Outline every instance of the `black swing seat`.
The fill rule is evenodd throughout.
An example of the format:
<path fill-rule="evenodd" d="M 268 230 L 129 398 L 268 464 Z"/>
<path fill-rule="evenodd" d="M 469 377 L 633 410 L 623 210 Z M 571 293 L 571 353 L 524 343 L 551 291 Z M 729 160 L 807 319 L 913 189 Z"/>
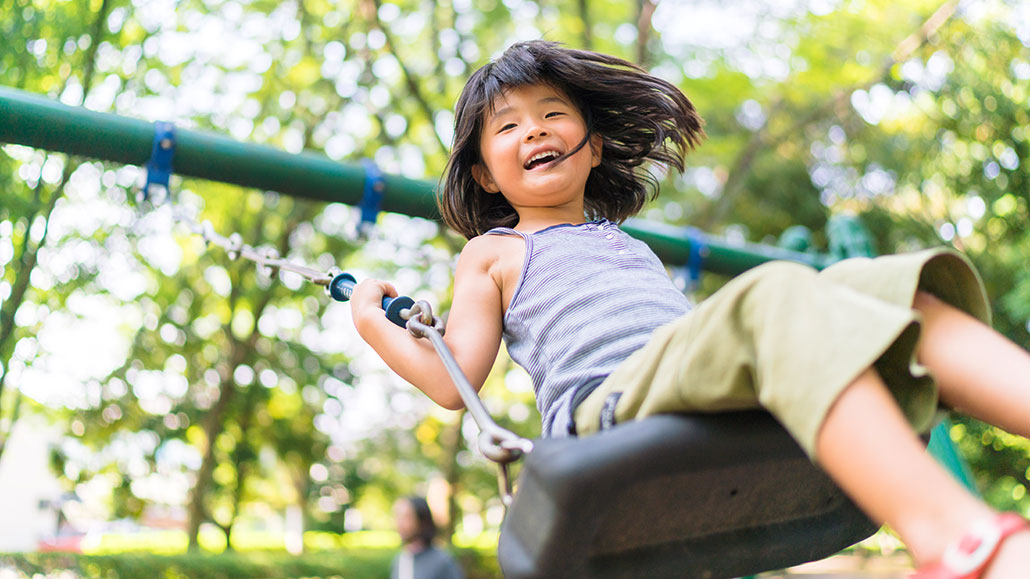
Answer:
<path fill-rule="evenodd" d="M 764 410 L 704 415 L 664 415 L 619 425 L 608 431 L 582 438 L 536 440 L 534 450 L 525 459 L 514 500 L 502 525 L 498 551 L 499 563 L 506 578 L 714 578 L 737 577 L 825 558 L 869 536 L 878 529 L 822 471 L 815 467 L 785 430 Z"/>

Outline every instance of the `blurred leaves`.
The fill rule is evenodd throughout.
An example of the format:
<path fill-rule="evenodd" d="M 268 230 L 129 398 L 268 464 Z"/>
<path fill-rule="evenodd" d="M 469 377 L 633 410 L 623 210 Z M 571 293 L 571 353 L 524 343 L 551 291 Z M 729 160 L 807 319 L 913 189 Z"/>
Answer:
<path fill-rule="evenodd" d="M 202 128 L 294 152 L 313 151 L 346 163 L 372 158 L 384 172 L 433 181 L 443 172 L 451 136 L 451 107 L 468 73 L 516 39 L 543 37 L 643 61 L 652 71 L 681 86 L 706 118 L 709 141 L 689 157 L 685 175 L 668 177 L 647 218 L 769 244 L 791 225 L 807 226 L 817 247 L 825 247 L 824 226 L 832 214 L 861 215 L 882 254 L 949 242 L 967 252 L 983 273 L 998 329 L 1025 348 L 1030 342 L 1030 240 L 1026 225 L 1030 208 L 1030 33 L 1025 5 L 997 0 L 956 4 L 931 1 L 850 0 L 768 4 L 753 0 L 643 3 L 585 0 L 564 5 L 526 0 L 387 1 L 383 0 L 115 0 L 83 2 L 8 0 L 0 14 L 0 83 L 105 112 Z M 460 531 L 496 527 L 495 476 L 471 445 L 475 430 L 461 414 L 442 412 L 380 365 L 351 331 L 348 309 L 288 273 L 270 277 L 175 226 L 168 211 L 133 208 L 141 170 L 6 146 L 0 156 L 0 306 L 9 338 L 0 344 L 4 391 L 0 396 L 0 439 L 5 439 L 21 412 L 42 413 L 68 428 L 53 462 L 71 489 L 104 489 L 110 517 L 140 517 L 156 506 L 190 509 L 193 527 L 210 522 L 225 531 L 302 504 L 309 528 L 389 527 L 389 505 L 398 495 L 428 492 Z M 208 182 L 172 180 L 175 199 L 223 234 L 239 231 L 247 244 L 272 247 L 288 258 L 322 270 L 333 266 L 394 281 L 401 291 L 448 309 L 451 266 L 461 241 L 428 221 L 383 214 L 371 236 L 359 237 L 354 210 Z M 996 430 L 965 420 L 951 431 L 993 504 L 1027 510 L 1028 445 Z M 540 428 L 526 378 L 502 356 L 482 394 L 493 414 L 509 427 L 532 437 Z"/>

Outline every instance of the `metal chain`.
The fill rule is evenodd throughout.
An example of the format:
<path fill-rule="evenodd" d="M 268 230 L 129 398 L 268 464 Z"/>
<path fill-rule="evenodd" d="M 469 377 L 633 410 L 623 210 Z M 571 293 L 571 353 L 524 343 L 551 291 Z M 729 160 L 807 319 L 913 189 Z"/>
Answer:
<path fill-rule="evenodd" d="M 533 450 L 533 442 L 502 427 L 496 423 L 463 372 L 443 339 L 444 325 L 439 317 L 434 316 L 430 304 L 420 300 L 408 309 L 402 310 L 400 315 L 406 322 L 406 330 L 416 338 L 427 338 L 436 350 L 469 412 L 480 431 L 478 446 L 484 456 L 498 465 L 498 483 L 502 502 L 506 508 L 511 505 L 513 498 L 513 488 L 508 465 Z M 194 233 L 202 236 L 206 243 L 223 247 L 231 260 L 242 258 L 252 261 L 271 276 L 278 270 L 290 271 L 317 285 L 328 287 L 340 270 L 334 267 L 326 273 L 281 259 L 274 248 L 255 248 L 243 243 L 242 237 L 238 232 L 225 237 L 215 232 L 210 221 L 198 222 L 176 203 L 171 205 L 173 219 L 184 224 Z"/>
<path fill-rule="evenodd" d="M 272 277 L 280 270 L 287 271 L 298 274 L 311 283 L 325 287 L 329 285 L 333 278 L 333 270 L 323 272 L 282 259 L 273 247 L 256 248 L 244 243 L 242 236 L 238 233 L 233 233 L 226 238 L 215 231 L 210 221 L 198 222 L 177 204 L 171 204 L 173 219 L 186 225 L 192 232 L 201 236 L 208 245 L 212 244 L 224 248 L 231 260 L 243 258 L 255 263 L 261 271 Z"/>

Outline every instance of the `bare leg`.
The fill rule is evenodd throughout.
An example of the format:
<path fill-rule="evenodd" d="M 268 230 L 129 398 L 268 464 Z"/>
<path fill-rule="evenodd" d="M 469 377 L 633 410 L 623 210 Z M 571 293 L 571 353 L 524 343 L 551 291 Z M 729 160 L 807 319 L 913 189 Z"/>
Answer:
<path fill-rule="evenodd" d="M 844 391 L 831 408 L 816 440 L 816 450 L 820 464 L 872 519 L 886 522 L 899 533 L 920 566 L 938 561 L 948 545 L 967 532 L 974 523 L 993 515 L 991 509 L 971 495 L 925 451 L 924 445 L 911 428 L 877 373 L 871 369 L 863 373 Z M 1030 532 L 1021 532 L 1004 543 L 986 577 L 1016 577 L 1015 571 L 1030 568 Z"/>
<path fill-rule="evenodd" d="M 1030 438 L 1030 354 L 969 315 L 926 293 L 919 292 L 913 306 L 923 314 L 923 331 L 917 355 L 921 363 L 931 370 L 939 387 L 942 402 L 955 409 L 1015 434 Z"/>
<path fill-rule="evenodd" d="M 948 539 L 964 532 L 970 522 L 990 516 L 991 511 L 974 498 L 926 452 L 924 444 L 912 429 L 875 370 L 868 370 L 843 392 L 831 408 L 817 437 L 816 451 L 820 464 L 873 520 L 884 521 L 897 531 L 919 563 L 938 560 Z"/>

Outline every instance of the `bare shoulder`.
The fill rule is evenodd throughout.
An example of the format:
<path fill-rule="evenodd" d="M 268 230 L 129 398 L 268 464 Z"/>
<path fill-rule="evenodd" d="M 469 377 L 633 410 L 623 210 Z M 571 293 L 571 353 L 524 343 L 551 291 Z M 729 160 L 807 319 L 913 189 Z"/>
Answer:
<path fill-rule="evenodd" d="M 512 235 L 481 235 L 470 239 L 460 253 L 459 260 L 459 268 L 482 271 L 488 271 L 492 273 L 500 273 L 497 268 L 506 269 L 509 265 L 510 257 L 526 245 L 520 237 Z"/>
<path fill-rule="evenodd" d="M 497 241 L 503 236 L 487 235 L 480 235 L 469 240 L 461 251 L 459 258 L 459 264 L 482 266 L 487 266 L 498 258 L 500 254 L 500 245 Z"/>
<path fill-rule="evenodd" d="M 526 251 L 525 241 L 517 235 L 482 235 L 469 240 L 459 257 L 457 277 L 462 278 L 467 274 L 477 274 L 490 279 L 500 292 L 503 307 L 506 311 L 521 274 Z"/>

